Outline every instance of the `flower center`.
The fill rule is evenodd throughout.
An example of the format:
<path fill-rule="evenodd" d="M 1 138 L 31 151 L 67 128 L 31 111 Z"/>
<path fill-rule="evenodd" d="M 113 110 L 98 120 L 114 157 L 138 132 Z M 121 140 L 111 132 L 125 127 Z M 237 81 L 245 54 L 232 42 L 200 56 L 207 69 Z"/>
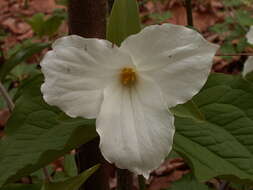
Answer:
<path fill-rule="evenodd" d="M 129 86 L 133 85 L 136 81 L 136 71 L 135 73 L 134 69 L 130 68 L 124 68 L 121 70 L 120 77 L 121 83 L 125 86 Z"/>

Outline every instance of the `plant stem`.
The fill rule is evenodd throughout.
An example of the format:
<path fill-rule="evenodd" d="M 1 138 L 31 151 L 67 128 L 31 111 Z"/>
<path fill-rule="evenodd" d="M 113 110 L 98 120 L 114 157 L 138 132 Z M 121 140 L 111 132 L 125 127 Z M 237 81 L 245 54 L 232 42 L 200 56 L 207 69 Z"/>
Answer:
<path fill-rule="evenodd" d="M 14 108 L 14 104 L 11 97 L 9 95 L 7 91 L 1 81 L 0 83 L 0 92 L 6 102 L 8 107 L 10 111 L 11 112 L 12 112 Z"/>
<path fill-rule="evenodd" d="M 43 167 L 43 171 L 46 183 L 47 182 L 48 183 L 52 181 L 52 179 L 48 172 L 47 168 L 45 167 Z"/>
<path fill-rule="evenodd" d="M 139 188 L 141 190 L 146 190 L 146 187 L 145 178 L 141 175 L 138 176 Z"/>
<path fill-rule="evenodd" d="M 74 34 L 90 38 L 105 38 L 106 30 L 106 26 L 107 4 L 107 0 L 69 0 L 69 4 L 68 8 L 69 12 L 69 26 L 70 34 Z"/>
<path fill-rule="evenodd" d="M 132 190 L 133 188 L 133 176 L 131 172 L 125 169 L 117 169 L 117 190 Z"/>
<path fill-rule="evenodd" d="M 106 30 L 107 1 L 108 0 L 68 0 L 69 30 L 70 34 L 74 34 L 89 38 L 105 38 Z M 109 190 L 108 175 L 106 168 L 106 163 L 101 154 L 99 147 L 99 137 L 83 145 L 77 149 L 76 161 L 77 163 L 78 171 L 81 172 L 98 163 L 102 162 L 101 166 L 86 182 L 81 188 L 81 190 Z"/>
<path fill-rule="evenodd" d="M 28 9 L 29 7 L 29 0 L 25 0 L 24 3 L 24 7 L 23 5 L 24 9 Z"/>
<path fill-rule="evenodd" d="M 187 15 L 187 22 L 188 26 L 194 27 L 193 17 L 192 10 L 192 4 L 191 0 L 185 0 L 186 11 Z"/>

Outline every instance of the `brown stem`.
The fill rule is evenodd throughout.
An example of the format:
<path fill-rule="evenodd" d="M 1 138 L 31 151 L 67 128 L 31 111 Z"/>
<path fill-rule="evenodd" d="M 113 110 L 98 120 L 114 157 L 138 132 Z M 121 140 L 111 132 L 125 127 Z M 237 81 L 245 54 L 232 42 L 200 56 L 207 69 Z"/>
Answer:
<path fill-rule="evenodd" d="M 107 5 L 107 1 L 105 0 L 69 0 L 69 26 L 70 34 L 74 34 L 79 35 L 84 37 L 97 38 L 105 38 L 106 30 L 106 21 Z"/>
<path fill-rule="evenodd" d="M 69 14 L 69 30 L 70 34 L 74 34 L 90 38 L 105 38 L 106 34 L 106 24 L 107 4 L 107 0 L 69 0 L 68 10 Z M 108 176 L 107 172 L 105 168 L 105 162 L 102 157 L 101 153 L 99 149 L 99 137 L 87 143 L 79 148 L 78 149 L 76 158 L 79 172 L 83 171 L 96 164 L 102 162 L 100 169 L 91 176 L 81 188 L 83 190 L 109 190 Z"/>
<path fill-rule="evenodd" d="M 109 190 L 109 175 L 108 170 L 107 168 L 109 164 L 104 160 L 101 154 L 99 147 L 99 138 L 97 138 L 85 144 L 78 148 L 76 158 L 76 160 L 78 168 L 78 172 L 80 173 L 85 170 L 99 163 L 101 164 L 100 168 L 89 178 L 81 188 L 80 190 Z"/>
<path fill-rule="evenodd" d="M 188 26 L 189 26 L 193 27 L 194 25 L 193 19 L 192 8 L 192 1 L 190 0 L 185 0 L 185 4 L 187 16 L 187 22 Z"/>
<path fill-rule="evenodd" d="M 117 190 L 132 190 L 133 188 L 133 176 L 131 172 L 125 169 L 117 169 Z"/>

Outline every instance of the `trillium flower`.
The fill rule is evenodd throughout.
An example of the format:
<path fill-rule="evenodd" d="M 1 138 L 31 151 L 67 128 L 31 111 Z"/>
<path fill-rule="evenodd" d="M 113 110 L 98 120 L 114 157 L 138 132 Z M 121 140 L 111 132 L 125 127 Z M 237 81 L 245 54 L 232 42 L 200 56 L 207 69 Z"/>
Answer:
<path fill-rule="evenodd" d="M 100 148 L 103 155 L 110 163 L 114 163 L 117 167 L 127 169 L 138 174 L 142 174 L 147 177 L 152 170 L 158 167 L 172 149 L 174 131 L 174 118 L 168 109 L 191 99 L 200 90 L 207 80 L 212 64 L 213 57 L 218 47 L 208 42 L 197 32 L 186 27 L 169 24 L 148 26 L 139 33 L 129 37 L 118 47 L 107 40 L 86 38 L 73 35 L 57 39 L 52 47 L 53 50 L 48 52 L 41 63 L 42 71 L 45 77 L 45 81 L 41 88 L 44 99 L 48 104 L 57 106 L 67 114 L 72 117 L 96 118 L 96 129 L 100 137 Z"/>
<path fill-rule="evenodd" d="M 253 71 L 253 56 L 249 57 L 246 61 L 244 65 L 243 71 L 242 73 L 244 77 L 249 73 Z M 247 39 L 250 44 L 253 44 L 253 26 L 251 26 L 249 31 L 246 36 Z"/>

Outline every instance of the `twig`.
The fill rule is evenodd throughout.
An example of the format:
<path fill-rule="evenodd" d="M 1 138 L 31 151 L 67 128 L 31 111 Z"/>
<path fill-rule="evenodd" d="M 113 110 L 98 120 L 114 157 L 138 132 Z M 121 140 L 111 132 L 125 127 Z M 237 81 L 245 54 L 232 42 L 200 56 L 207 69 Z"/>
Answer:
<path fill-rule="evenodd" d="M 47 182 L 51 182 L 52 180 L 51 176 L 50 176 L 46 167 L 43 167 L 43 171 L 46 183 Z"/>
<path fill-rule="evenodd" d="M 11 98 L 5 88 L 1 82 L 0 83 L 0 92 L 3 97 L 5 100 L 10 111 L 11 112 L 12 112 L 14 108 L 14 104 Z"/>
<path fill-rule="evenodd" d="M 214 56 L 253 56 L 253 53 L 245 53 L 231 54 L 226 54 L 218 53 Z"/>
<path fill-rule="evenodd" d="M 185 4 L 187 16 L 187 22 L 189 26 L 193 27 L 194 26 L 193 19 L 192 8 L 192 4 L 191 0 L 185 0 Z"/>

